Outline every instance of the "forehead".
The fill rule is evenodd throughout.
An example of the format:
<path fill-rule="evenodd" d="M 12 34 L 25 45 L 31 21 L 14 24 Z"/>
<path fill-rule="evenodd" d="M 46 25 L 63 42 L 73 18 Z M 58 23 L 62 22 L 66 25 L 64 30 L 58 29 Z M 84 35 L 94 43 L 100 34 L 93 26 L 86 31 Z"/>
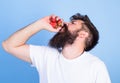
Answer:
<path fill-rule="evenodd" d="M 85 22 L 81 20 L 72 20 L 72 22 L 77 22 L 79 24 L 83 24 Z"/>
<path fill-rule="evenodd" d="M 78 25 L 82 26 L 82 30 L 83 29 L 89 32 L 89 28 L 86 26 L 84 21 L 80 20 L 74 20 L 72 21 L 77 22 Z"/>

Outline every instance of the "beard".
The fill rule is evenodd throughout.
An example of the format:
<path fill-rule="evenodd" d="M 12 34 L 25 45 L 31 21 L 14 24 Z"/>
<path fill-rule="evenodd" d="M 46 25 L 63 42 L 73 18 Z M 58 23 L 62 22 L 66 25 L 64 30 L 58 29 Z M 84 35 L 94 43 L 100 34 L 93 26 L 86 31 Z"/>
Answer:
<path fill-rule="evenodd" d="M 58 33 L 53 36 L 53 37 L 49 42 L 49 46 L 54 47 L 52 48 L 57 48 L 59 50 L 65 46 L 67 44 L 73 44 L 73 43 L 78 35 L 79 30 L 75 31 L 71 33 L 68 29 L 67 25 L 65 23 L 64 25 Z"/>

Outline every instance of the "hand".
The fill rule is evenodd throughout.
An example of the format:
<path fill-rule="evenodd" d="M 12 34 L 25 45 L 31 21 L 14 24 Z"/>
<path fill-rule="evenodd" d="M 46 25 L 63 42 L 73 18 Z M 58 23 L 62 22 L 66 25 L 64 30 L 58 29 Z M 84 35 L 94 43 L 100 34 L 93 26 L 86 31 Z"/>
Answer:
<path fill-rule="evenodd" d="M 48 16 L 47 16 L 39 20 L 41 25 L 43 28 L 43 29 L 53 32 L 57 32 L 61 29 L 63 21 L 64 20 L 61 20 L 58 16 L 52 15 Z M 55 27 L 56 23 L 51 24 L 53 23 L 50 21 L 53 21 L 56 22 L 54 21 L 59 22 L 61 21 L 61 26 L 59 26 Z M 52 20 L 51 19 L 52 17 Z"/>

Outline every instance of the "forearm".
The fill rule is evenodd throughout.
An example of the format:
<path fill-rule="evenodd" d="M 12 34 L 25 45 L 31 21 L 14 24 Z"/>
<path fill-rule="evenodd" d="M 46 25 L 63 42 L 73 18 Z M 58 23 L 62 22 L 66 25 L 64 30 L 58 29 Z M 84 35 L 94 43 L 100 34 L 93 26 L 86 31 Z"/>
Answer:
<path fill-rule="evenodd" d="M 41 24 L 40 20 L 37 21 L 29 25 L 24 28 L 23 28 L 20 30 L 16 32 L 8 38 L 8 39 L 3 42 L 3 46 L 6 46 L 4 47 L 8 49 L 10 47 L 18 47 L 25 44 L 28 39 L 33 35 L 43 29 L 42 22 Z"/>

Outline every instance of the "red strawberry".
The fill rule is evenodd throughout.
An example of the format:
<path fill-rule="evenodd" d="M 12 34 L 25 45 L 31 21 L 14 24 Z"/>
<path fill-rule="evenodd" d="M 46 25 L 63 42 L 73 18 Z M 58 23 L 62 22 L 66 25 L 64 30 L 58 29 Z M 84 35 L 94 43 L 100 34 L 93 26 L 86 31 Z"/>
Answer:
<path fill-rule="evenodd" d="M 61 19 L 57 20 L 56 21 L 57 17 L 53 18 L 52 16 L 50 19 L 50 24 L 51 24 L 53 28 L 57 28 L 62 26 L 62 20 Z"/>
<path fill-rule="evenodd" d="M 55 22 L 50 22 L 50 24 L 51 24 L 53 28 L 57 28 L 57 23 Z"/>
<path fill-rule="evenodd" d="M 50 21 L 55 23 L 56 22 L 56 18 L 51 17 L 50 20 Z"/>

